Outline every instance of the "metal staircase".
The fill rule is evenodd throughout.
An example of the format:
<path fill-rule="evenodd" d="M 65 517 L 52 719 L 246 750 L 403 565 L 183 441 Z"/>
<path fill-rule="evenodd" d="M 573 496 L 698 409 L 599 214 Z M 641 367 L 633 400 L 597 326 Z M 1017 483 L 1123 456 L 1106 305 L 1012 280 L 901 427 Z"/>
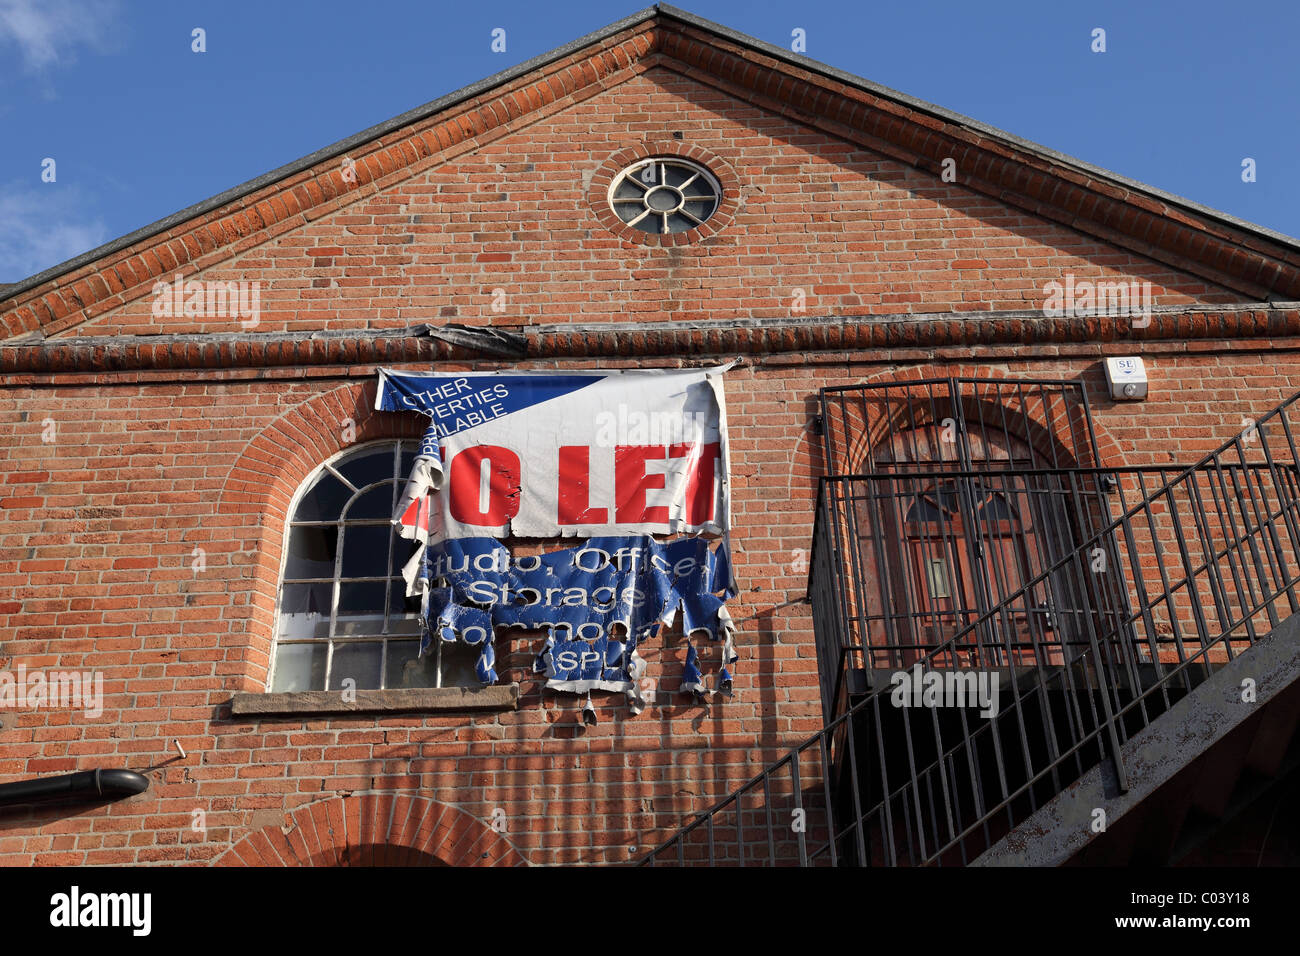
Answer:
<path fill-rule="evenodd" d="M 1068 468 L 1013 452 L 1008 441 L 988 439 L 986 458 L 867 455 L 870 471 L 821 479 L 808 594 L 814 616 L 826 727 L 675 833 L 641 861 L 650 865 L 828 865 L 887 866 L 1174 862 L 1224 819 L 1300 761 L 1300 475 L 1298 394 L 1190 467 Z M 930 393 L 925 415 L 908 405 L 913 421 L 960 424 L 981 401 L 982 384 L 948 380 L 946 398 Z M 1035 421 L 1062 420 L 1063 409 L 1022 400 L 1023 434 L 1032 435 Z M 995 713 L 969 693 L 980 679 L 999 688 Z M 902 675 L 948 693 L 904 694 Z M 969 428 L 957 427 L 965 449 L 977 444 Z M 875 414 L 864 404 L 856 419 L 867 424 Z"/>

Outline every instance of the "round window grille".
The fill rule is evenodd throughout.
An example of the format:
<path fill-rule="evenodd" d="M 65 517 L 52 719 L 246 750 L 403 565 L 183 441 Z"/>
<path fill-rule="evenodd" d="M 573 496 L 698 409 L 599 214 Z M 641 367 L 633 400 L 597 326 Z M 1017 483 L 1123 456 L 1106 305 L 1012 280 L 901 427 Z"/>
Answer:
<path fill-rule="evenodd" d="M 721 197 L 721 188 L 716 178 L 702 166 L 681 158 L 662 157 L 641 160 L 619 173 L 610 185 L 609 204 L 619 220 L 643 232 L 663 234 L 684 232 L 697 227 L 709 219 L 718 209 Z"/>

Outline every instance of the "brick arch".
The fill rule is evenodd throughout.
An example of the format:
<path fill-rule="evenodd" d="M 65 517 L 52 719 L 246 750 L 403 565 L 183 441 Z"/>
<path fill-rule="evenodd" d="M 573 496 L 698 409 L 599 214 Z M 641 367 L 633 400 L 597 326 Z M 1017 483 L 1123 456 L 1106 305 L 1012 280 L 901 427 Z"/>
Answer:
<path fill-rule="evenodd" d="M 1092 424 L 1100 460 L 1076 459 L 1060 436 L 1074 434 L 1082 425 L 1082 413 L 1077 408 L 1055 410 L 1048 418 L 1034 411 L 1029 417 L 1030 441 L 1040 452 L 1055 448 L 1056 458 L 1067 467 L 1100 467 L 1107 462 L 1121 467 L 1125 462 L 1125 457 L 1118 443 L 1101 422 L 1094 416 Z M 978 366 L 934 367 L 913 366 L 908 368 L 884 371 L 864 379 L 862 384 L 890 380 L 903 386 L 922 379 L 946 376 L 1000 380 L 1014 382 L 1021 377 L 997 368 Z M 865 459 L 867 449 L 871 448 L 891 427 L 933 424 L 922 417 L 905 423 L 880 416 L 868 421 L 864 416 L 855 415 L 856 435 L 847 448 L 848 461 L 855 463 Z M 974 418 L 994 425 L 998 422 L 992 402 L 963 399 L 964 412 Z"/>
<path fill-rule="evenodd" d="M 245 634 L 240 672 L 245 690 L 264 690 L 272 650 L 274 613 L 285 526 L 294 494 L 306 478 L 323 462 L 339 452 L 381 438 L 419 438 L 427 422 L 418 415 L 375 411 L 376 380 L 347 384 L 308 399 L 287 410 L 249 441 L 234 463 L 223 484 L 216 511 L 218 525 L 227 529 L 249 557 L 247 562 L 248 608 L 241 611 Z M 352 430 L 345 435 L 347 419 L 352 419 Z"/>
<path fill-rule="evenodd" d="M 800 430 L 787 467 L 787 498 L 809 501 L 809 508 L 814 508 L 818 491 L 819 479 L 826 471 L 821 437 L 814 432 L 814 421 L 810 417 Z"/>
<path fill-rule="evenodd" d="M 486 822 L 454 806 L 422 797 L 402 794 L 378 793 L 329 797 L 298 808 L 287 815 L 285 826 L 270 825 L 246 835 L 215 860 L 217 866 L 525 866 L 528 862 L 509 840 Z"/>

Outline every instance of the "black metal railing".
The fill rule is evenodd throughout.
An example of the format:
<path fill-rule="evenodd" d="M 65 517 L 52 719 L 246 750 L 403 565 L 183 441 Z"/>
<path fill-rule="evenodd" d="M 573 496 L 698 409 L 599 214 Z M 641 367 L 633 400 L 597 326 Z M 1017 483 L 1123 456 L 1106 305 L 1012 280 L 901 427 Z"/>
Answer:
<path fill-rule="evenodd" d="M 813 598 L 824 714 L 837 716 L 854 676 L 859 689 L 872 686 L 872 671 L 908 668 L 962 630 L 968 638 L 937 655 L 929 664 L 952 668 L 1034 666 L 1062 663 L 1085 647 L 1093 630 L 1120 633 L 1115 622 L 1128 611 L 1127 592 L 1115 575 L 1100 576 L 1098 620 L 1083 611 L 1082 581 L 1069 564 L 1045 574 L 1093 537 L 1098 542 L 1089 558 L 1089 572 L 1118 565 L 1113 535 L 1100 534 L 1112 519 L 1112 493 L 1120 474 L 1096 469 L 1004 469 L 996 471 L 914 471 L 824 479 L 819 492 L 810 592 Z M 992 623 L 1002 637 L 996 648 L 982 647 L 970 628 L 978 618 L 996 608 Z M 1180 469 L 1151 468 L 1145 476 L 1161 484 Z M 1142 477 L 1140 468 L 1124 474 Z"/>
<path fill-rule="evenodd" d="M 960 470 L 1001 468 L 1044 469 L 1099 465 L 1086 388 L 1080 381 L 943 377 L 928 379 L 878 382 L 822 389 L 820 395 L 825 475 L 840 475 L 954 467 Z"/>
<path fill-rule="evenodd" d="M 872 474 L 822 479 L 809 589 L 823 680 L 826 727 L 670 838 L 644 860 L 649 864 L 964 865 L 976 857 L 1086 771 L 1110 758 L 1121 788 L 1127 787 L 1121 747 L 1207 677 L 1300 608 L 1300 482 L 1297 472 L 1297 395 L 1195 465 L 1185 468 L 975 470 Z M 908 532 L 906 514 L 923 494 L 951 503 L 956 529 L 921 520 Z M 1001 510 L 980 521 L 980 504 L 999 496 L 1019 506 L 1020 529 Z M 931 702 L 904 682 L 919 679 L 942 690 Z M 975 597 L 952 601 L 958 579 Z M 1018 535 L 1040 534 L 1038 543 L 1007 544 Z"/>

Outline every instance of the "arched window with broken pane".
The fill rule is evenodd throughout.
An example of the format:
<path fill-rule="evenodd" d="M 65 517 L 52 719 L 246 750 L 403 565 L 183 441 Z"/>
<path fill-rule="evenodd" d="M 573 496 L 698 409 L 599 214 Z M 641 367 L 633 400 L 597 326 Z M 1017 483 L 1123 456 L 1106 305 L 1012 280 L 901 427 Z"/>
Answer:
<path fill-rule="evenodd" d="M 420 626 L 418 598 L 408 597 L 402 569 L 416 552 L 416 543 L 396 535 L 390 520 L 416 455 L 415 442 L 386 440 L 349 449 L 319 466 L 300 487 L 291 507 L 277 601 L 276 636 L 270 683 L 271 692 L 459 686 L 480 686 L 473 668 L 478 651 L 461 644 L 449 645 L 437 640 L 422 659 L 419 654 Z"/>

